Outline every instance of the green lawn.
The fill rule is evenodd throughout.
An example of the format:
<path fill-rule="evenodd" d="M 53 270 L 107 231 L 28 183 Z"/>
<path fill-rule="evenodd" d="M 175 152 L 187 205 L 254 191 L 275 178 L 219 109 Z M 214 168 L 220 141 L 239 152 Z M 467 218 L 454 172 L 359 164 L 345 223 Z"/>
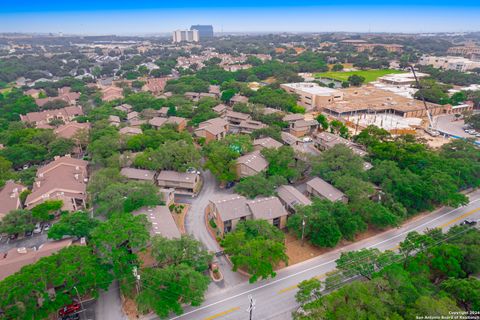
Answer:
<path fill-rule="evenodd" d="M 354 74 L 365 77 L 365 83 L 368 83 L 374 81 L 378 78 L 385 75 L 395 73 L 402 73 L 403 71 L 388 69 L 382 69 L 378 70 L 364 70 L 344 72 L 341 71 L 337 72 L 330 71 L 332 72 L 315 73 L 315 78 L 329 78 L 340 81 L 347 81 L 349 76 Z"/>

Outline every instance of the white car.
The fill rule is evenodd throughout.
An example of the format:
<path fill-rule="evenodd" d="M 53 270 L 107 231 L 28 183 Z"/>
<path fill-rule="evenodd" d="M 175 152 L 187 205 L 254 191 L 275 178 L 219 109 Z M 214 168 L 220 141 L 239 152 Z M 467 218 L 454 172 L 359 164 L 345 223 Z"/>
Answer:
<path fill-rule="evenodd" d="M 38 222 L 35 226 L 34 230 L 33 231 L 34 235 L 35 234 L 41 233 L 42 229 L 40 222 L 39 224 Z"/>

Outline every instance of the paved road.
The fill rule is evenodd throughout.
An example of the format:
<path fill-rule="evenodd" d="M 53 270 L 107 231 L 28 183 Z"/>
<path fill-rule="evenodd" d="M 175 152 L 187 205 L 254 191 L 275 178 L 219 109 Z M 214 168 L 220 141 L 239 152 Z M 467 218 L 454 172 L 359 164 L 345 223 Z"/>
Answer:
<path fill-rule="evenodd" d="M 37 247 L 37 248 L 44 243 L 47 242 L 47 233 L 41 232 L 43 233 L 38 234 L 34 234 L 31 236 L 16 240 L 11 241 L 5 236 L 0 242 L 0 252 L 5 252 L 13 248 L 17 248 L 24 247 L 28 248 Z"/>
<path fill-rule="evenodd" d="M 188 202 L 191 206 L 185 220 L 185 227 L 187 232 L 191 234 L 205 245 L 209 251 L 216 252 L 220 251 L 220 248 L 218 244 L 209 233 L 205 224 L 204 213 L 210 199 L 223 195 L 232 193 L 232 190 L 219 189 L 216 182 L 210 171 L 202 172 L 203 183 L 203 187 L 200 193 L 195 198 L 183 197 L 178 197 L 180 201 Z M 224 257 L 215 258 L 224 276 L 224 280 L 222 284 L 211 283 L 206 295 L 208 296 L 223 292 L 229 288 L 237 285 L 246 281 L 246 277 L 243 276 L 236 272 L 231 271 L 231 267 Z"/>
<path fill-rule="evenodd" d="M 272 319 L 278 320 L 291 319 L 291 313 L 297 306 L 294 298 L 297 284 L 302 281 L 317 276 L 321 277 L 335 268 L 335 261 L 342 251 L 358 250 L 362 248 L 377 248 L 381 250 L 395 249 L 410 231 L 422 232 L 426 229 L 438 227 L 446 229 L 467 219 L 480 220 L 480 190 L 469 195 L 470 201 L 469 205 L 455 209 L 449 208 L 442 208 L 426 216 L 420 217 L 409 222 L 400 228 L 391 230 L 367 239 L 355 243 L 301 263 L 289 267 L 279 271 L 276 278 L 253 284 L 243 283 L 220 293 L 208 296 L 202 306 L 197 308 L 186 308 L 184 315 L 170 318 L 184 320 L 191 319 L 216 320 L 233 319 L 237 320 L 248 319 L 247 307 L 249 303 L 247 296 L 251 294 L 256 301 L 256 306 L 253 319 L 259 319 L 263 320 Z"/>
<path fill-rule="evenodd" d="M 127 320 L 127 316 L 123 313 L 119 289 L 117 280 L 109 286 L 108 291 L 102 291 L 94 307 L 95 311 L 95 319 L 102 320 Z"/>

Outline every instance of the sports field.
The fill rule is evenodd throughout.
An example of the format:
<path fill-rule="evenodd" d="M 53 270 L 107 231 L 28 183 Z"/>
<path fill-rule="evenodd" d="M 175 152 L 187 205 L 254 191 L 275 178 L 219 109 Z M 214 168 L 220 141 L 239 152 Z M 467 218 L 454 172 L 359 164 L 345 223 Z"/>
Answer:
<path fill-rule="evenodd" d="M 330 71 L 331 72 L 316 73 L 315 76 L 317 78 L 329 78 L 335 80 L 342 81 L 347 81 L 350 76 L 355 74 L 361 76 L 365 77 L 365 83 L 368 83 L 374 81 L 378 78 L 385 75 L 395 73 L 402 73 L 402 71 L 390 69 L 382 69 L 378 70 L 366 70 L 352 71 L 344 72 L 340 71 L 336 72 Z"/>

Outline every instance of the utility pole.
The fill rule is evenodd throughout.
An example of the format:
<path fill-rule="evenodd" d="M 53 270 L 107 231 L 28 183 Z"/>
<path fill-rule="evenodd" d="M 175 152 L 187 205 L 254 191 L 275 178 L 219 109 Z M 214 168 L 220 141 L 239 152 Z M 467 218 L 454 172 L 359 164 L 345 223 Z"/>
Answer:
<path fill-rule="evenodd" d="M 78 290 L 76 286 L 73 286 L 73 287 L 75 290 L 76 291 L 79 302 L 82 308 L 83 310 L 84 308 L 83 303 L 79 294 Z"/>
<path fill-rule="evenodd" d="M 76 286 L 73 286 L 73 287 L 75 290 L 77 294 L 77 297 L 81 306 L 81 309 L 84 310 L 86 309 L 84 308 L 82 300 L 79 294 L 78 290 Z M 80 312 L 76 312 L 77 314 Z"/>
<path fill-rule="evenodd" d="M 249 308 L 245 311 L 249 312 L 249 320 L 252 320 L 253 318 L 252 319 L 253 313 L 254 308 L 255 310 L 255 301 L 252 296 L 253 295 L 250 295 L 248 296 L 249 300 Z"/>
<path fill-rule="evenodd" d="M 305 218 L 306 217 L 302 216 L 302 228 L 301 243 L 302 248 L 304 245 L 304 236 L 306 221 L 305 223 Z"/>
<path fill-rule="evenodd" d="M 135 280 L 137 295 L 139 294 L 140 288 L 140 274 L 139 276 L 138 272 L 136 265 L 132 270 Z"/>

